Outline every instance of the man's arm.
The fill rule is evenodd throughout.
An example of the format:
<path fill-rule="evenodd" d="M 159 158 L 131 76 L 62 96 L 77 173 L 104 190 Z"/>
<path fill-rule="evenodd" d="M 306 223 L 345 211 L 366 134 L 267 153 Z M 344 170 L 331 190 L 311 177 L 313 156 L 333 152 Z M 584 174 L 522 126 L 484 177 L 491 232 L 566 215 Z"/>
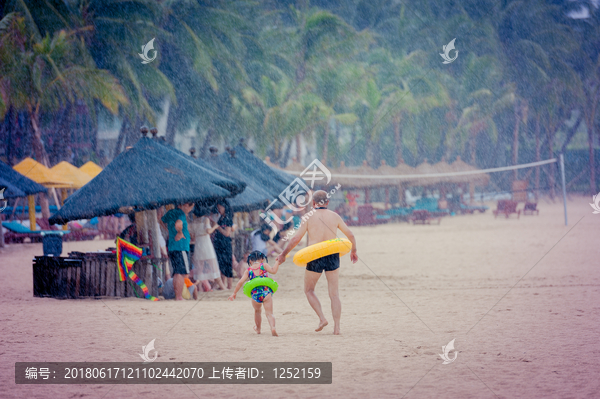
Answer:
<path fill-rule="evenodd" d="M 180 219 L 178 219 L 175 223 L 175 229 L 177 232 L 176 236 L 174 238 L 175 241 L 178 241 L 186 237 L 184 236 L 183 231 L 183 221 Z"/>
<path fill-rule="evenodd" d="M 302 223 L 299 228 L 293 236 L 286 247 L 284 249 L 282 253 L 276 258 L 279 263 L 284 263 L 286 259 L 287 254 L 301 241 L 304 235 L 307 231 L 307 223 Z"/>
<path fill-rule="evenodd" d="M 352 244 L 351 257 L 351 262 L 356 263 L 358 259 L 357 254 L 357 246 L 354 234 L 351 231 L 341 217 L 338 216 L 339 221 L 338 224 L 338 229 L 342 231 L 342 232 L 348 239 Z"/>

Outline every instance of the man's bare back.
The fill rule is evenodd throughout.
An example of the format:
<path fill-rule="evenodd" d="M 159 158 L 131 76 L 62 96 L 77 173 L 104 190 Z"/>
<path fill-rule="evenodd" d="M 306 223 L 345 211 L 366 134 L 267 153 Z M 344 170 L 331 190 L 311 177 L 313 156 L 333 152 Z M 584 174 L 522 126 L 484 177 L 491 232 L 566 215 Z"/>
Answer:
<path fill-rule="evenodd" d="M 324 241 L 334 239 L 337 237 L 337 231 L 341 223 L 345 224 L 338 214 L 327 209 L 314 209 L 313 214 L 307 221 L 308 244 L 311 245 Z"/>

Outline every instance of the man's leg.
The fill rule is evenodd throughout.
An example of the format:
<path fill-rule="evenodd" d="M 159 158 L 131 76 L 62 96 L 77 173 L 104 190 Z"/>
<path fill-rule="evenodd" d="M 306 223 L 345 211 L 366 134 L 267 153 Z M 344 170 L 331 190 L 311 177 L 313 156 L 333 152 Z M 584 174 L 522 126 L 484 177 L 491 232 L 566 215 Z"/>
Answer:
<path fill-rule="evenodd" d="M 173 277 L 173 283 L 175 294 L 175 299 L 178 300 L 183 300 L 182 294 L 184 286 L 185 286 L 185 279 L 186 275 L 178 274 L 174 274 Z"/>
<path fill-rule="evenodd" d="M 339 295 L 338 285 L 339 277 L 339 268 L 332 271 L 327 271 L 325 272 L 328 284 L 329 298 L 330 296 L 332 313 L 334 320 L 334 335 L 340 334 L 341 303 Z"/>
<path fill-rule="evenodd" d="M 314 291 L 316 285 L 322 273 L 311 272 L 313 271 L 305 270 L 305 278 L 304 291 L 309 302 L 311 306 L 317 314 L 320 320 L 319 325 L 315 331 L 321 331 L 328 323 L 323 313 L 320 302 Z"/>

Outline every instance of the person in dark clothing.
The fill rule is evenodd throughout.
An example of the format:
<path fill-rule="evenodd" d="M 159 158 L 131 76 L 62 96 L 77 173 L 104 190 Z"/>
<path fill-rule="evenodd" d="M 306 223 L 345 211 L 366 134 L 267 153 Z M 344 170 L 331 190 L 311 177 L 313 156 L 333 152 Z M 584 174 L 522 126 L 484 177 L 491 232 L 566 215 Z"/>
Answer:
<path fill-rule="evenodd" d="M 219 227 L 218 227 L 214 234 L 214 240 L 213 242 L 220 270 L 225 281 L 226 278 L 228 290 L 232 288 L 233 271 L 232 265 L 233 255 L 231 233 L 232 235 L 233 226 L 232 213 L 228 204 L 225 201 L 217 203 L 216 210 L 220 217 L 217 223 Z"/>
<path fill-rule="evenodd" d="M 283 246 L 278 242 L 280 242 L 282 238 L 286 237 L 286 236 L 288 232 L 292 227 L 293 223 L 292 222 L 288 222 L 283 225 L 283 226 L 276 234 L 273 238 L 273 241 L 281 246 Z M 281 242 L 284 243 L 285 241 Z"/>
<path fill-rule="evenodd" d="M 135 213 L 129 213 L 128 217 L 131 223 L 128 227 L 123 230 L 119 235 L 120 238 L 124 240 L 129 242 L 134 245 L 139 246 L 138 241 L 137 232 L 137 228 L 135 222 Z"/>

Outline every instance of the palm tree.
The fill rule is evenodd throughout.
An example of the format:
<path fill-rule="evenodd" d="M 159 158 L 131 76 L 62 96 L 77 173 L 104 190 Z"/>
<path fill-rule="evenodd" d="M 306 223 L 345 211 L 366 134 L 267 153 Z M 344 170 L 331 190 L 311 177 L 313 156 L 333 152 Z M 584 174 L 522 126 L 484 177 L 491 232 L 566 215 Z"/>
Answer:
<path fill-rule="evenodd" d="M 278 163 L 283 154 L 282 150 L 284 142 L 300 134 L 306 134 L 319 125 L 325 123 L 326 119 L 331 113 L 331 109 L 319 97 L 307 90 L 297 90 L 289 78 L 282 76 L 277 82 L 263 75 L 261 82 L 261 87 L 258 91 L 250 87 L 243 89 L 241 99 L 235 99 L 236 112 L 240 121 L 245 124 L 251 135 L 259 145 L 259 149 L 263 152 L 271 145 L 273 149 L 273 161 Z"/>
<path fill-rule="evenodd" d="M 88 107 L 93 107 L 95 101 L 99 101 L 105 108 L 114 114 L 119 112 L 120 107 L 128 103 L 125 93 L 117 81 L 109 72 L 97 68 L 87 54 L 79 52 L 79 47 L 75 42 L 73 36 L 64 31 L 59 31 L 51 36 L 48 34 L 39 41 L 29 31 L 24 17 L 12 13 L 5 16 L 0 23 L 2 30 L 0 34 L 0 92 L 2 99 L 1 118 L 9 107 L 19 111 L 26 112 L 33 131 L 33 147 L 36 158 L 49 167 L 49 161 L 44 145 L 40 120 L 42 114 L 54 112 L 66 104 L 73 104 L 77 101 L 84 101 Z"/>
<path fill-rule="evenodd" d="M 327 11 L 316 8 L 310 8 L 306 1 L 297 8 L 292 6 L 266 19 L 264 23 L 270 27 L 262 31 L 259 40 L 261 48 L 265 49 L 265 56 L 271 65 L 277 66 L 279 70 L 289 76 L 295 83 L 295 90 L 299 89 L 307 79 L 313 81 L 318 78 L 316 74 L 323 71 L 323 59 L 325 64 L 337 61 L 342 63 L 346 60 L 351 60 L 358 52 L 367 50 L 367 45 L 373 41 L 369 31 L 357 32 L 339 16 Z M 299 133 L 295 138 L 296 142 L 297 159 L 300 159 L 301 137 Z M 348 118 L 343 117 L 347 123 Z M 318 89 L 318 85 L 313 86 Z"/>
<path fill-rule="evenodd" d="M 252 41 L 253 20 L 246 20 L 245 15 L 250 7 L 249 3 L 240 1 L 226 1 L 214 4 L 210 2 L 173 0 L 165 3 L 165 16 L 162 23 L 168 44 L 165 48 L 161 69 L 173 83 L 178 101 L 170 103 L 167 128 L 167 141 L 172 144 L 176 129 L 183 129 L 197 122 L 208 131 L 202 148 L 207 149 L 209 143 L 217 137 L 236 134 L 233 117 L 232 98 L 240 95 L 242 88 L 246 86 L 248 78 L 245 68 L 245 61 L 248 56 L 245 41 Z"/>
<path fill-rule="evenodd" d="M 594 145 L 596 134 L 595 129 L 598 123 L 598 108 L 600 104 L 600 10 L 595 2 L 583 0 L 584 1 L 570 2 L 566 5 L 573 10 L 578 10 L 578 7 L 583 7 L 588 12 L 588 17 L 573 21 L 572 24 L 581 46 L 573 58 L 574 67 L 577 73 L 576 90 L 586 126 L 588 135 L 589 160 L 590 172 L 590 189 L 592 196 L 597 193 L 595 160 L 594 155 Z"/>

